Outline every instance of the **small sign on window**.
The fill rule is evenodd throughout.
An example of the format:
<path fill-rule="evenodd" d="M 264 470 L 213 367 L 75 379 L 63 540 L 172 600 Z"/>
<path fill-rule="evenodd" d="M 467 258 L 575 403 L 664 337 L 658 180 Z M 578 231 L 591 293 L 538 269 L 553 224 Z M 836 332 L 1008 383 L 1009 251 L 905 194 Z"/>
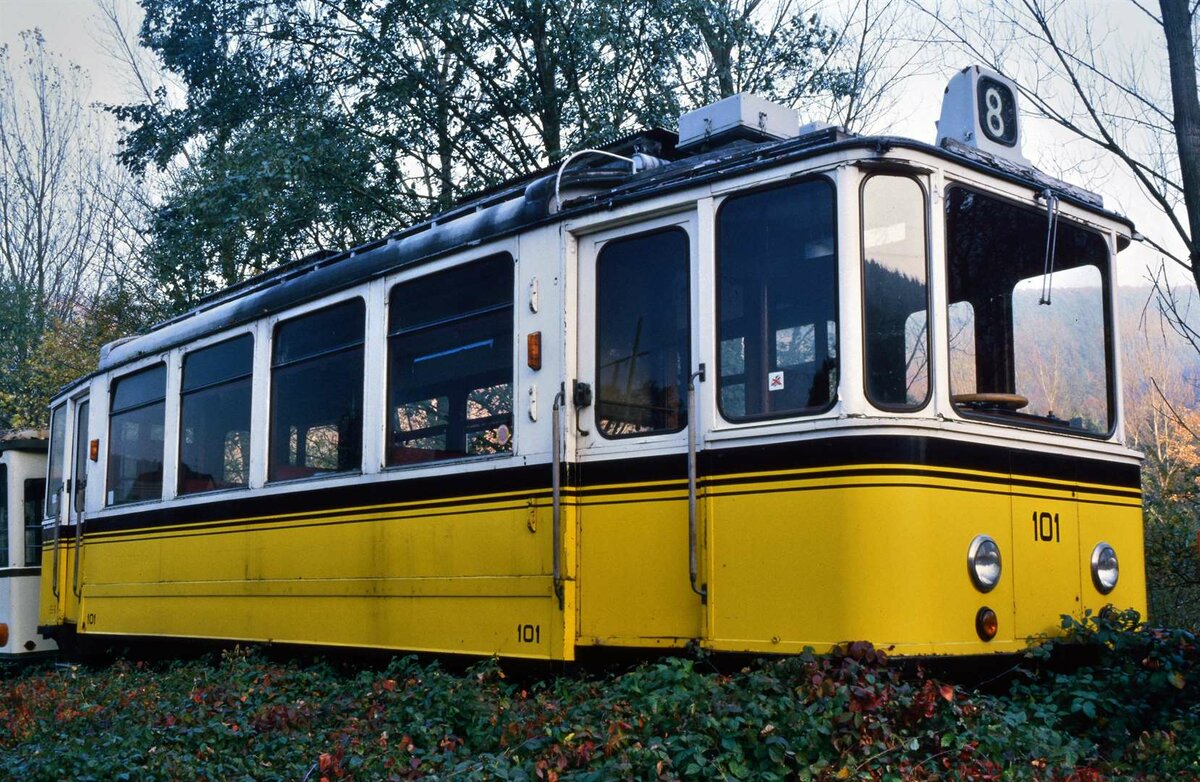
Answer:
<path fill-rule="evenodd" d="M 783 371 L 776 371 L 768 373 L 768 387 L 769 391 L 779 391 L 783 390 L 785 386 L 784 373 Z"/>

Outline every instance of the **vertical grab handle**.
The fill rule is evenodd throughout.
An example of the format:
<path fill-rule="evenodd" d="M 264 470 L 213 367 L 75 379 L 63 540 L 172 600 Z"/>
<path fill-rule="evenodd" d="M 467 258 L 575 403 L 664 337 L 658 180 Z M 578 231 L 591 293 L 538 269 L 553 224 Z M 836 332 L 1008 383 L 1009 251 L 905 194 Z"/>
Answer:
<path fill-rule="evenodd" d="M 564 608 L 564 596 L 562 572 L 561 484 L 562 449 L 563 443 L 561 413 L 565 398 L 565 391 L 561 389 L 554 398 L 552 409 L 552 505 L 553 581 L 554 591 L 558 599 L 560 609 Z"/>
<path fill-rule="evenodd" d="M 82 543 L 84 519 L 83 513 L 76 514 L 76 528 L 74 558 L 73 571 L 73 594 L 77 597 L 81 597 L 79 581 L 80 563 L 82 549 L 81 547 Z"/>
<path fill-rule="evenodd" d="M 701 363 L 697 371 L 690 375 L 688 381 L 687 413 L 688 417 L 687 435 L 688 449 L 688 528 L 689 550 L 689 576 L 692 590 L 701 597 L 701 603 L 707 603 L 707 586 L 698 584 L 698 516 L 697 483 L 696 432 L 698 421 L 695 387 L 695 381 L 705 381 L 705 365 Z"/>
<path fill-rule="evenodd" d="M 57 599 L 60 595 L 59 583 L 60 561 L 61 522 L 63 498 L 69 496 L 70 486 L 69 479 L 64 485 L 58 489 L 59 500 L 56 504 L 56 513 L 54 519 L 54 550 L 53 563 L 52 594 Z"/>

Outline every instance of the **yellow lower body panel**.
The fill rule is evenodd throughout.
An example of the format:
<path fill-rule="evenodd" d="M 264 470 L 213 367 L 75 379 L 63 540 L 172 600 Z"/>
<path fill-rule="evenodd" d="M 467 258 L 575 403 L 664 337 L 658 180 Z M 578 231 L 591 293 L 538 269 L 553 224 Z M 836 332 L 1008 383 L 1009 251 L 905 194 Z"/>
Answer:
<path fill-rule="evenodd" d="M 86 634 L 212 638 L 570 660 L 579 646 L 679 647 L 692 642 L 716 651 L 790 653 L 864 640 L 901 655 L 1012 653 L 1060 632 L 1060 619 L 1112 605 L 1145 611 L 1141 515 L 1136 491 L 958 470 L 885 465 L 725 477 L 702 488 L 699 505 L 696 591 L 690 581 L 686 484 L 677 480 L 598 486 L 564 492 L 561 583 L 554 583 L 551 511 L 548 497 L 501 495 L 405 506 L 401 504 L 133 529 L 90 528 L 80 555 L 81 603 L 72 604 L 73 551 L 60 551 L 59 598 L 51 614 Z M 999 583 L 985 594 L 972 583 L 967 564 L 967 550 L 976 535 L 989 535 L 1000 548 L 1003 566 Z M 1099 540 L 1113 545 L 1121 561 L 1122 577 L 1114 592 L 1102 596 L 1090 579 L 1090 553 Z M 980 640 L 975 617 L 984 606 L 995 612 L 1000 632 L 990 641 Z M 53 571 L 47 546 L 43 574 Z"/>
<path fill-rule="evenodd" d="M 557 593 L 553 577 L 550 512 L 546 504 L 504 498 L 466 508 L 444 507 L 434 513 L 389 509 L 346 509 L 286 518 L 264 518 L 207 527 L 201 525 L 89 535 L 81 557 L 85 577 L 78 630 L 85 634 L 209 638 L 571 660 L 574 654 L 573 587 L 568 579 Z"/>

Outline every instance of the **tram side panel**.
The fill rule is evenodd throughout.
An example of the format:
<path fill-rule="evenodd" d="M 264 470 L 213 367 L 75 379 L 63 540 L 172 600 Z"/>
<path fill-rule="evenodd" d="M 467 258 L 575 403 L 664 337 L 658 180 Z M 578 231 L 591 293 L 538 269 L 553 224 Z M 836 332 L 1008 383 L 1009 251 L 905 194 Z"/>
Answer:
<path fill-rule="evenodd" d="M 468 474 L 443 480 L 444 492 L 409 501 L 362 501 L 372 494 L 362 486 L 338 493 L 339 499 L 361 496 L 358 502 L 321 499 L 321 489 L 278 505 L 310 505 L 314 510 L 286 513 L 245 513 L 235 502 L 211 521 L 198 524 L 155 525 L 150 517 L 114 517 L 89 529 L 83 562 L 87 577 L 83 596 L 81 633 L 213 638 L 536 657 L 563 657 L 563 631 L 551 571 L 551 523 L 548 491 L 468 493 L 473 478 Z M 487 483 L 518 479 L 498 470 Z M 395 495 L 404 496 L 404 485 L 387 484 Z"/>
<path fill-rule="evenodd" d="M 467 288 L 493 278 L 475 270 L 517 263 L 516 281 L 493 280 L 499 288 L 514 287 L 512 335 L 496 342 L 524 347 L 526 334 L 541 330 L 548 366 L 540 372 L 514 347 L 512 430 L 520 449 L 510 454 L 394 465 L 400 469 L 355 476 L 329 476 L 184 500 L 100 510 L 88 519 L 81 561 L 83 578 L 80 633 L 231 639 L 564 659 L 572 658 L 574 641 L 573 522 L 569 495 L 563 503 L 564 578 L 558 590 L 553 575 L 553 533 L 549 462 L 550 404 L 559 383 L 554 372 L 562 346 L 553 324 L 558 319 L 557 234 L 546 230 L 542 247 L 525 244 L 513 256 L 477 248 L 464 262 L 427 276 L 468 274 Z M 394 312 L 406 311 L 394 297 L 407 281 L 386 284 L 368 295 L 371 317 L 400 328 L 381 314 L 382 290 Z M 387 429 L 381 394 L 365 411 L 367 429 Z M 267 328 L 258 329 L 255 377 L 261 376 L 271 344 Z M 167 426 L 176 419 L 174 391 L 167 394 Z M 437 355 L 451 355 L 446 343 L 426 346 Z M 368 377 L 368 384 L 388 384 L 387 377 Z M 256 430 L 258 450 L 268 432 Z M 192 345 L 178 350 L 185 364 Z"/>

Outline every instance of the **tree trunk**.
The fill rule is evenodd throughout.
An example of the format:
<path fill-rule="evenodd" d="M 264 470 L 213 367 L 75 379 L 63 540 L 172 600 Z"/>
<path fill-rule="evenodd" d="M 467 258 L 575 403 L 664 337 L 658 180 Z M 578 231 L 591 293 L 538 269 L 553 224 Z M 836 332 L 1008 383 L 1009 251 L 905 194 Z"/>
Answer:
<path fill-rule="evenodd" d="M 1175 131 L 1189 232 L 1188 250 L 1193 277 L 1200 288 L 1200 247 L 1197 242 L 1200 237 L 1200 104 L 1197 94 L 1195 50 L 1191 33 L 1191 14 L 1188 0 L 1159 0 L 1167 46 L 1173 105 L 1173 124 Z"/>

